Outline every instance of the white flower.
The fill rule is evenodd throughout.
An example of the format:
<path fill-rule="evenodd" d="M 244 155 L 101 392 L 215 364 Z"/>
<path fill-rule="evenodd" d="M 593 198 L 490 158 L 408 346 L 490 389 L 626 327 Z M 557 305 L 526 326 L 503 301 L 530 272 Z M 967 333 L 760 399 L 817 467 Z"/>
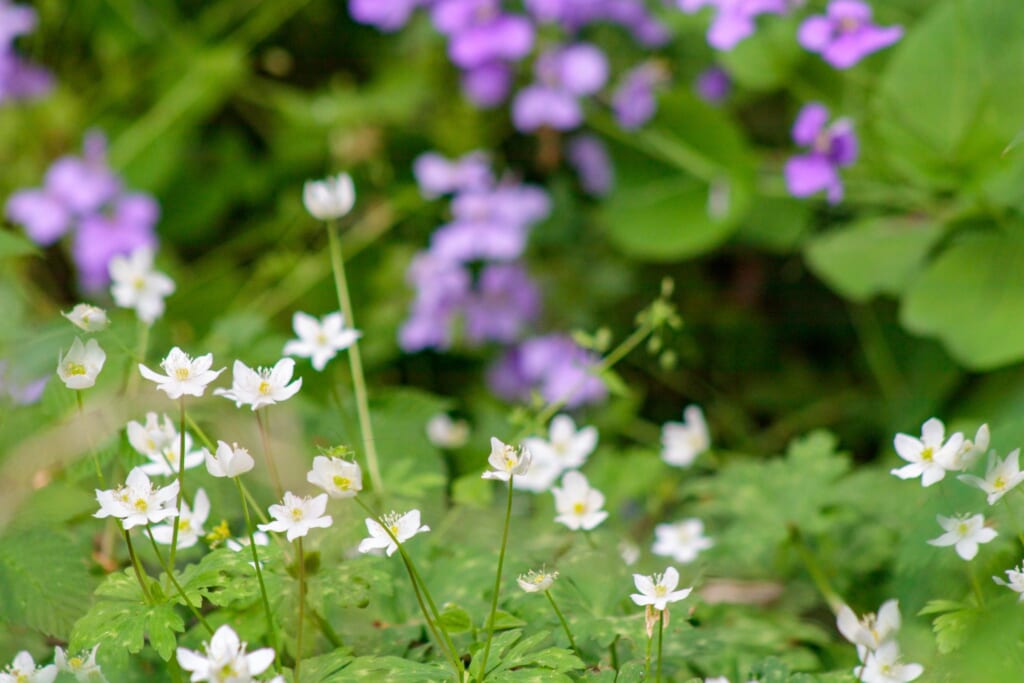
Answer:
<path fill-rule="evenodd" d="M 363 539 L 358 546 L 359 553 L 366 553 L 379 549 L 384 549 L 389 557 L 398 549 L 395 539 L 399 543 L 403 543 L 419 533 L 429 531 L 429 526 L 421 525 L 421 515 L 419 509 L 414 509 L 402 515 L 393 512 L 383 515 L 381 520 L 385 526 L 376 520 L 371 518 L 364 520 L 370 537 Z"/>
<path fill-rule="evenodd" d="M 182 647 L 177 648 L 177 660 L 183 669 L 192 673 L 191 682 L 208 681 L 212 683 L 249 683 L 253 677 L 262 673 L 271 665 L 274 659 L 274 651 L 268 647 L 245 654 L 246 643 L 241 642 L 231 627 L 225 624 L 219 627 L 209 642 L 205 644 L 203 654 Z"/>
<path fill-rule="evenodd" d="M 120 307 L 134 309 L 139 319 L 150 325 L 163 314 L 165 307 L 163 299 L 175 291 L 174 282 L 166 275 L 153 269 L 153 253 L 149 247 L 143 247 L 136 250 L 126 257 L 121 255 L 113 257 L 109 263 L 109 272 L 112 280 L 111 293 L 116 304 Z"/>
<path fill-rule="evenodd" d="M 661 435 L 662 447 L 661 457 L 668 464 L 680 467 L 688 467 L 693 463 L 696 457 L 710 448 L 710 438 L 705 418 L 699 406 L 691 405 L 686 407 L 683 413 L 684 417 L 684 423 L 668 422 L 663 426 Z"/>
<path fill-rule="evenodd" d="M 1024 473 L 1020 472 L 1019 461 L 1020 449 L 1015 449 L 1007 455 L 1005 460 L 999 460 L 994 451 L 990 452 L 986 475 L 984 479 L 971 475 L 960 475 L 959 479 L 964 482 L 978 487 L 986 493 L 988 504 L 993 505 L 1006 493 L 1024 481 Z"/>
<path fill-rule="evenodd" d="M 524 446 L 532 455 L 532 464 L 529 472 L 521 478 L 517 478 L 514 482 L 515 488 L 536 492 L 544 492 L 550 489 L 560 474 L 566 470 L 581 468 L 596 447 L 598 439 L 597 429 L 592 426 L 585 427 L 577 431 L 575 423 L 569 415 L 557 415 L 550 423 L 548 439 L 533 437 L 524 440 Z"/>
<path fill-rule="evenodd" d="M 294 369 L 295 361 L 289 358 L 280 359 L 272 368 L 251 369 L 239 360 L 234 361 L 232 386 L 231 390 L 217 389 L 213 393 L 237 402 L 236 407 L 249 404 L 253 411 L 263 406 L 281 402 L 295 395 L 303 385 L 301 378 L 290 384 Z"/>
<path fill-rule="evenodd" d="M 177 474 L 180 461 L 181 438 L 169 417 L 164 414 L 162 424 L 154 412 L 148 412 L 145 425 L 135 421 L 128 422 L 127 429 L 129 442 L 136 451 L 149 458 L 150 462 L 139 467 L 143 472 L 151 476 L 168 476 Z M 199 466 L 203 461 L 206 454 L 206 450 L 192 451 L 192 438 L 186 431 L 185 436 L 185 456 L 184 467 L 186 471 Z"/>
<path fill-rule="evenodd" d="M 329 177 L 319 181 L 308 181 L 304 184 L 303 193 L 303 202 L 307 211 L 316 218 L 323 221 L 339 218 L 349 213 L 355 202 L 355 189 L 351 177 L 344 172 L 333 177 Z"/>
<path fill-rule="evenodd" d="M 219 439 L 215 455 L 204 450 L 206 469 L 211 476 L 222 478 L 233 478 L 250 471 L 254 468 L 255 463 L 248 450 L 235 443 L 229 444 Z"/>
<path fill-rule="evenodd" d="M 58 668 L 52 664 L 37 669 L 34 660 L 29 652 L 22 651 L 16 654 L 12 663 L 4 672 L 0 672 L 0 683 L 51 683 L 57 678 Z"/>
<path fill-rule="evenodd" d="M 894 445 L 898 455 L 911 464 L 892 469 L 891 473 L 902 479 L 921 477 L 923 487 L 930 486 L 943 479 L 947 470 L 954 468 L 956 457 L 964 442 L 963 434 L 958 432 L 949 437 L 949 441 L 945 440 L 945 429 L 943 423 L 936 418 L 931 418 L 922 425 L 922 435 L 920 439 L 901 433 L 897 434 L 894 440 Z"/>
<path fill-rule="evenodd" d="M 100 505 L 100 510 L 93 515 L 99 519 L 112 516 L 121 519 L 123 528 L 127 530 L 135 526 L 159 522 L 177 515 L 173 502 L 178 494 L 179 481 L 175 480 L 170 485 L 160 488 L 154 487 L 145 473 L 138 466 L 130 472 L 124 486 L 109 490 L 96 490 L 96 498 Z"/>
<path fill-rule="evenodd" d="M 137 365 L 144 378 L 157 383 L 157 389 L 165 392 L 170 399 L 177 399 L 185 395 L 201 397 L 207 386 L 223 372 L 224 368 L 214 371 L 210 369 L 213 362 L 213 355 L 209 353 L 194 359 L 187 355 L 178 347 L 173 347 L 160 365 L 166 374 L 162 376 L 141 364 Z"/>
<path fill-rule="evenodd" d="M 900 657 L 898 646 L 894 640 L 885 643 L 876 650 L 866 653 L 866 658 L 863 665 L 854 668 L 854 675 L 864 683 L 908 683 L 918 678 L 925 671 L 920 664 L 904 664 L 899 661 Z"/>
<path fill-rule="evenodd" d="M 700 552 L 712 547 L 714 543 L 711 539 L 703 535 L 704 529 L 703 523 L 700 519 L 691 518 L 668 524 L 660 524 L 655 527 L 656 540 L 652 548 L 654 554 L 672 557 L 675 561 L 686 564 L 695 560 Z"/>
<path fill-rule="evenodd" d="M 633 575 L 635 586 L 639 592 L 630 596 L 634 603 L 640 606 L 650 605 L 659 610 L 664 611 L 669 603 L 675 602 L 685 599 L 692 591 L 692 587 L 681 590 L 675 590 L 679 582 L 679 574 L 676 568 L 669 566 L 663 574 L 656 574 L 652 576 L 637 574 Z"/>
<path fill-rule="evenodd" d="M 552 571 L 550 572 L 543 568 L 540 570 L 531 570 L 517 577 L 517 582 L 520 588 L 527 593 L 544 592 L 551 587 L 558 576 L 558 571 Z"/>
<path fill-rule="evenodd" d="M 196 493 L 194 500 L 194 507 L 190 508 L 188 504 L 183 501 L 178 519 L 178 549 L 191 547 L 197 543 L 200 536 L 205 534 L 203 527 L 210 514 L 210 501 L 205 491 L 199 488 Z M 152 532 L 155 539 L 158 543 L 170 545 L 173 538 L 174 520 L 170 519 L 168 523 L 153 527 Z"/>
<path fill-rule="evenodd" d="M 106 312 L 101 308 L 85 303 L 79 303 L 69 312 L 60 314 L 76 326 L 87 332 L 94 332 L 104 329 L 109 323 Z"/>
<path fill-rule="evenodd" d="M 435 447 L 451 450 L 461 448 L 467 442 L 469 434 L 469 425 L 465 420 L 459 419 L 453 420 L 447 413 L 438 413 L 430 418 L 426 426 L 426 432 L 429 440 Z"/>
<path fill-rule="evenodd" d="M 940 536 L 927 542 L 934 546 L 947 546 L 954 545 L 957 553 L 963 560 L 972 560 L 977 554 L 979 544 L 991 542 L 997 535 L 997 531 L 984 526 L 984 518 L 981 513 L 971 516 L 945 517 L 938 514 L 937 518 L 938 522 L 946 532 Z"/>
<path fill-rule="evenodd" d="M 482 478 L 507 481 L 514 476 L 522 476 L 528 472 L 531 462 L 531 453 L 522 447 L 516 448 L 501 441 L 495 437 L 491 437 L 491 452 L 488 458 L 488 463 L 493 469 L 482 474 Z"/>
<path fill-rule="evenodd" d="M 312 484 L 323 489 L 331 498 L 345 498 L 354 497 L 362 488 L 362 476 L 359 464 L 335 457 L 318 456 L 314 458 L 312 470 L 307 473 L 307 481 Z"/>
<path fill-rule="evenodd" d="M 585 477 L 577 471 L 570 471 L 562 478 L 562 488 L 553 488 L 552 492 L 555 497 L 555 506 L 557 514 L 555 521 L 563 524 L 573 530 L 592 530 L 607 518 L 608 513 L 602 509 L 605 499 L 603 495 L 595 489 L 591 488 Z"/>
<path fill-rule="evenodd" d="M 1022 565 L 1005 571 L 1008 581 L 996 576 L 992 577 L 994 582 L 998 584 L 1009 588 L 1019 594 L 1019 601 L 1024 603 L 1024 565 Z"/>
<path fill-rule="evenodd" d="M 336 356 L 338 352 L 351 346 L 363 335 L 360 331 L 346 327 L 343 314 L 339 312 L 328 314 L 320 321 L 316 318 L 302 312 L 296 312 L 293 316 L 293 329 L 300 339 L 288 341 L 283 350 L 284 355 L 296 356 L 310 358 L 315 370 L 322 371 L 328 362 Z"/>
<path fill-rule="evenodd" d="M 837 612 L 837 628 L 846 639 L 857 646 L 859 655 L 863 661 L 865 653 L 861 650 L 876 650 L 883 644 L 894 638 L 901 625 L 901 617 L 897 600 L 891 599 L 882 604 L 877 614 L 867 613 L 859 619 L 850 607 L 846 605 L 841 605 Z"/>
<path fill-rule="evenodd" d="M 990 440 L 990 431 L 987 424 L 982 424 L 977 431 L 974 440 L 965 439 L 960 449 L 954 457 L 949 469 L 960 470 L 965 470 L 972 466 L 980 457 L 988 451 Z"/>
<path fill-rule="evenodd" d="M 287 540 L 292 541 L 297 538 L 306 536 L 312 528 L 329 528 L 333 521 L 332 516 L 324 514 L 327 505 L 328 497 L 325 493 L 314 497 L 299 497 L 289 491 L 284 494 L 282 504 L 269 506 L 269 512 L 275 521 L 257 526 L 262 531 L 287 532 Z"/>
<path fill-rule="evenodd" d="M 60 378 L 68 388 L 78 390 L 89 388 L 95 385 L 96 378 L 102 369 L 106 359 L 106 355 L 95 339 L 90 339 L 84 346 L 77 336 L 67 353 L 59 357 L 57 373 Z"/>
<path fill-rule="evenodd" d="M 635 544 L 627 540 L 623 540 L 618 547 L 619 554 L 625 565 L 630 566 L 634 565 L 640 559 L 640 548 Z"/>
<path fill-rule="evenodd" d="M 108 683 L 103 675 L 100 667 L 96 662 L 96 657 L 99 645 L 95 645 L 87 655 L 84 651 L 73 657 L 68 657 L 64 649 L 59 646 L 55 648 L 54 658 L 57 669 L 74 675 L 77 681 L 81 683 Z"/>

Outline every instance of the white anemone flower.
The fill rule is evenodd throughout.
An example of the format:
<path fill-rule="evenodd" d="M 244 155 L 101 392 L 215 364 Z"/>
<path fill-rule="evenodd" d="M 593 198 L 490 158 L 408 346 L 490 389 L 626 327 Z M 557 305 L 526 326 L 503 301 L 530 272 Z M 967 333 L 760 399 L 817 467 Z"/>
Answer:
<path fill-rule="evenodd" d="M 362 476 L 360 467 L 357 463 L 334 457 L 318 456 L 314 458 L 312 469 L 307 474 L 307 481 L 312 484 L 322 489 L 332 498 L 347 498 L 354 497 L 362 488 Z"/>
<path fill-rule="evenodd" d="M 192 508 L 183 500 L 178 518 L 178 549 L 194 546 L 205 532 L 203 527 L 209 516 L 210 510 L 210 502 L 205 490 L 200 488 L 196 492 Z M 157 543 L 170 545 L 173 539 L 174 519 L 169 519 L 167 523 L 152 527 L 152 534 Z"/>
<path fill-rule="evenodd" d="M 692 587 L 676 591 L 679 581 L 679 572 L 673 567 L 669 566 L 663 574 L 656 574 L 649 576 L 638 574 L 633 575 L 635 586 L 639 592 L 630 596 L 634 603 L 640 606 L 652 605 L 657 610 L 664 611 L 670 603 L 683 600 L 693 591 Z"/>
<path fill-rule="evenodd" d="M 699 455 L 710 448 L 710 438 L 708 428 L 702 411 L 698 405 L 691 405 L 686 407 L 683 413 L 685 422 L 668 422 L 663 426 L 661 435 L 662 449 L 661 457 L 667 464 L 679 467 L 689 467 Z"/>
<path fill-rule="evenodd" d="M 563 524 L 573 530 L 590 530 L 596 527 L 608 517 L 608 513 L 601 509 L 605 501 L 604 495 L 599 491 L 591 487 L 585 477 L 577 471 L 570 471 L 563 477 L 560 488 L 556 487 L 551 490 L 555 498 L 555 506 L 557 514 L 555 521 Z"/>
<path fill-rule="evenodd" d="M 694 561 L 702 551 L 711 548 L 714 544 L 713 540 L 704 535 L 704 523 L 700 520 L 693 517 L 669 524 L 660 524 L 655 527 L 656 540 L 652 548 L 653 554 L 672 557 L 676 562 L 686 564 Z"/>
<path fill-rule="evenodd" d="M 524 447 L 528 449 L 532 455 L 532 464 L 529 472 L 514 482 L 516 488 L 536 492 L 547 492 L 563 471 L 581 468 L 596 447 L 598 440 L 598 433 L 596 427 L 588 426 L 577 430 L 575 422 L 570 416 L 562 414 L 553 418 L 550 424 L 548 439 L 533 437 L 524 440 Z"/>
<path fill-rule="evenodd" d="M 319 220 L 326 221 L 343 217 L 350 212 L 355 202 L 355 188 L 351 177 L 345 173 L 341 173 L 335 176 L 316 181 L 308 181 L 304 184 L 303 193 L 303 202 L 306 209 L 309 213 Z"/>
<path fill-rule="evenodd" d="M 517 448 L 503 442 L 495 437 L 491 437 L 491 451 L 487 461 L 492 469 L 482 473 L 482 479 L 493 479 L 503 481 L 508 481 L 512 478 L 524 475 L 529 471 L 531 463 L 531 452 L 522 447 Z"/>
<path fill-rule="evenodd" d="M 247 404 L 254 411 L 261 407 L 275 404 L 293 397 L 302 386 L 302 378 L 290 383 L 293 375 L 295 362 L 292 358 L 282 358 L 271 368 L 252 369 L 237 359 L 233 365 L 232 389 L 228 390 L 224 389 L 215 389 L 214 394 L 233 400 L 239 408 Z"/>
<path fill-rule="evenodd" d="M 446 413 L 438 413 L 429 419 L 426 426 L 426 432 L 429 440 L 435 447 L 451 450 L 460 448 L 465 445 L 468 440 L 470 430 L 467 420 L 453 419 Z"/>
<path fill-rule="evenodd" d="M 17 653 L 12 662 L 5 671 L 0 672 L 0 683 L 53 683 L 58 674 L 58 668 L 53 664 L 38 668 L 29 652 L 22 651 Z"/>
<path fill-rule="evenodd" d="M 229 444 L 219 439 L 215 455 L 208 451 L 204 452 L 206 468 L 210 475 L 219 478 L 233 478 L 250 471 L 254 468 L 254 460 L 247 450 L 236 443 Z"/>
<path fill-rule="evenodd" d="M 977 555 L 978 545 L 992 541 L 997 535 L 996 531 L 985 526 L 984 516 L 980 513 L 972 516 L 965 515 L 952 517 L 937 516 L 938 523 L 947 532 L 938 537 L 927 541 L 930 545 L 942 547 L 954 545 L 958 555 L 965 560 L 971 560 Z"/>
<path fill-rule="evenodd" d="M 986 475 L 984 479 L 971 475 L 959 475 L 960 480 L 979 488 L 987 494 L 987 502 L 991 505 L 995 504 L 1001 497 L 1014 488 L 1024 480 L 1024 475 L 1021 471 L 1019 465 L 1020 449 L 1015 449 L 1007 455 L 1006 460 L 999 460 L 994 451 L 990 452 Z"/>
<path fill-rule="evenodd" d="M 1024 564 L 1005 571 L 1008 580 L 1003 580 L 1002 578 L 995 576 L 992 577 L 994 582 L 998 584 L 1009 588 L 1019 594 L 1019 602 L 1024 602 Z"/>
<path fill-rule="evenodd" d="M 837 612 L 837 628 L 846 639 L 857 646 L 859 655 L 862 661 L 865 655 L 865 650 L 870 651 L 876 650 L 884 643 L 894 639 L 901 625 L 901 617 L 897 599 L 892 599 L 883 603 L 877 613 L 866 613 L 859 619 L 848 605 L 841 605 Z"/>
<path fill-rule="evenodd" d="M 265 531 L 286 532 L 288 542 L 298 538 L 306 536 L 312 528 L 329 528 L 333 522 L 332 516 L 324 514 L 327 505 L 328 497 L 325 493 L 314 497 L 299 497 L 289 491 L 284 494 L 282 504 L 271 505 L 268 510 L 275 521 L 258 525 L 259 529 Z"/>
<path fill-rule="evenodd" d="M 153 269 L 153 251 L 146 246 L 133 251 L 129 256 L 114 256 L 109 263 L 109 272 L 112 281 L 111 294 L 118 307 L 134 309 L 139 319 L 148 325 L 163 315 L 165 308 L 164 299 L 175 291 L 175 284 L 167 275 Z"/>
<path fill-rule="evenodd" d="M 299 338 L 287 342 L 283 350 L 284 355 L 310 358 L 313 368 L 318 371 L 322 371 L 328 362 L 335 357 L 337 353 L 353 345 L 363 334 L 359 331 L 346 326 L 343 314 L 339 312 L 328 314 L 321 320 L 302 312 L 296 312 L 293 316 L 293 329 Z"/>
<path fill-rule="evenodd" d="M 902 479 L 921 477 L 922 486 L 930 486 L 943 479 L 947 470 L 954 469 L 957 455 L 964 444 L 964 435 L 958 432 L 945 439 L 945 428 L 942 422 L 936 418 L 931 418 L 922 425 L 922 435 L 920 439 L 901 433 L 897 434 L 894 440 L 894 447 L 900 457 L 910 463 L 902 467 L 892 469 L 890 473 Z"/>
<path fill-rule="evenodd" d="M 102 330 L 109 324 L 109 320 L 104 309 L 85 303 L 79 303 L 69 312 L 63 312 L 60 314 L 77 327 L 87 332 L 94 332 Z"/>
<path fill-rule="evenodd" d="M 965 439 L 960 449 L 953 458 L 950 469 L 962 471 L 969 468 L 983 455 L 988 451 L 991 436 L 988 424 L 981 424 L 973 440 L 969 439 Z"/>
<path fill-rule="evenodd" d="M 544 592 L 550 589 L 559 574 L 557 571 L 548 571 L 543 568 L 540 570 L 531 570 L 517 577 L 517 583 L 522 590 L 528 593 Z"/>
<path fill-rule="evenodd" d="M 109 490 L 96 490 L 96 498 L 100 505 L 100 510 L 93 515 L 98 518 L 113 517 L 120 519 L 125 530 L 138 526 L 160 522 L 176 516 L 177 512 L 173 504 L 178 494 L 179 483 L 176 479 L 166 487 L 155 487 L 145 473 L 138 466 L 128 474 L 125 485 Z"/>
<path fill-rule="evenodd" d="M 166 375 L 160 375 L 142 364 L 137 365 L 143 377 L 157 384 L 157 389 L 165 392 L 170 399 L 178 399 L 185 395 L 200 397 L 204 394 L 206 387 L 220 375 L 224 369 L 211 370 L 214 356 L 210 353 L 194 358 L 190 357 L 178 347 L 173 347 L 160 364 Z"/>
<path fill-rule="evenodd" d="M 77 336 L 67 353 L 59 357 L 57 372 L 59 377 L 69 389 L 81 390 L 94 386 L 98 375 L 105 363 L 106 355 L 95 339 L 90 339 L 84 346 Z"/>
<path fill-rule="evenodd" d="M 139 467 L 143 472 L 151 476 L 169 476 L 177 474 L 180 462 L 181 446 L 181 438 L 167 414 L 162 416 L 162 423 L 155 412 L 148 412 L 145 424 L 130 420 L 127 426 L 127 432 L 130 445 L 142 455 L 151 461 Z M 206 453 L 205 449 L 192 451 L 193 441 L 191 435 L 185 432 L 185 450 L 184 467 L 186 471 L 199 466 L 203 463 Z"/>
<path fill-rule="evenodd" d="M 99 645 L 95 645 L 88 653 L 84 651 L 70 658 L 67 652 L 58 645 L 55 649 L 54 660 L 58 670 L 74 675 L 78 683 L 107 683 L 107 680 L 102 673 L 101 668 L 96 662 L 96 658 Z"/>
<path fill-rule="evenodd" d="M 426 525 L 421 525 L 421 513 L 417 508 L 401 515 L 394 512 L 383 515 L 380 522 L 369 517 L 365 521 L 367 529 L 370 536 L 362 540 L 357 548 L 360 553 L 368 553 L 375 550 L 384 549 L 389 558 L 398 548 L 396 542 L 403 543 L 421 532 L 429 531 L 430 527 Z"/>
<path fill-rule="evenodd" d="M 854 675 L 864 683 L 908 683 L 918 678 L 924 671 L 923 667 L 917 663 L 903 664 L 900 660 L 900 653 L 896 641 L 888 641 L 873 651 L 865 651 L 866 658 L 862 660 L 863 664 L 854 669 Z"/>
<path fill-rule="evenodd" d="M 191 682 L 208 681 L 215 683 L 249 683 L 253 677 L 262 673 L 272 664 L 275 656 L 273 649 L 263 648 L 246 654 L 246 643 L 242 642 L 232 628 L 226 624 L 219 627 L 208 643 L 204 644 L 204 652 L 200 653 L 181 647 L 177 648 L 177 660 L 181 667 L 192 674 Z"/>

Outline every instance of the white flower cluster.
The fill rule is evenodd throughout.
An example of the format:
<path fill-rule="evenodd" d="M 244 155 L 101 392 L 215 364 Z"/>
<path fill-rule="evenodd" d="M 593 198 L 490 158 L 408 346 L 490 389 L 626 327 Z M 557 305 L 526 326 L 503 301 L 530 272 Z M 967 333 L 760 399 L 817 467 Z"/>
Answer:
<path fill-rule="evenodd" d="M 890 599 L 882 605 L 877 614 L 869 613 L 859 619 L 849 606 L 843 604 L 837 612 L 837 626 L 840 632 L 847 640 L 856 645 L 861 665 L 854 669 L 854 675 L 864 683 L 907 683 L 916 679 L 923 673 L 923 667 L 917 663 L 905 664 L 900 661 L 900 651 L 895 638 L 901 624 L 898 602 Z"/>
<path fill-rule="evenodd" d="M 84 652 L 69 657 L 67 652 L 59 646 L 55 648 L 53 665 L 37 666 L 30 652 L 24 651 L 17 653 L 12 662 L 0 673 L 0 683 L 53 683 L 60 672 L 70 674 L 80 683 L 109 683 L 95 659 L 100 645 L 96 645 L 88 653 Z"/>

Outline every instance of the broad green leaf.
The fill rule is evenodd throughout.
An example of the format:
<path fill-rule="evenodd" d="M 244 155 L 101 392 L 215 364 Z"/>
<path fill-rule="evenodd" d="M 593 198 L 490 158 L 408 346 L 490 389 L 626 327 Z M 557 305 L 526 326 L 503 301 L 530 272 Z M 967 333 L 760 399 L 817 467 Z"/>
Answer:
<path fill-rule="evenodd" d="M 924 223 L 898 218 L 876 218 L 863 220 L 828 232 L 814 238 L 806 245 L 805 254 L 811 270 L 844 297 L 858 301 L 864 301 L 878 294 L 898 295 L 904 290 L 923 263 L 929 251 L 943 234 L 943 226 L 933 223 Z"/>
<path fill-rule="evenodd" d="M 1024 243 L 995 234 L 972 237 L 952 245 L 931 262 L 913 282 L 902 300 L 901 321 L 909 331 L 919 334 L 937 337 L 957 361 L 971 369 L 985 370 L 1024 359 L 1024 327 L 1021 316 L 1024 305 Z"/>
<path fill-rule="evenodd" d="M 379 657 L 375 656 L 356 657 L 341 670 L 322 679 L 322 683 L 345 683 L 351 681 L 363 681 L 376 683 L 382 681 L 393 683 L 421 683 L 425 681 L 444 680 L 451 675 L 451 668 L 445 668 L 439 664 L 427 664 L 390 656 Z"/>
<path fill-rule="evenodd" d="M 451 633 L 460 633 L 468 631 L 473 628 L 473 623 L 471 615 L 463 608 L 454 604 L 447 604 L 440 613 L 439 624 Z"/>
<path fill-rule="evenodd" d="M 345 648 L 339 648 L 333 652 L 315 657 L 303 659 L 301 666 L 302 679 L 308 683 L 325 683 L 332 680 L 346 666 L 352 662 L 354 658 L 349 650 Z"/>
<path fill-rule="evenodd" d="M 731 50 L 722 52 L 718 55 L 734 80 L 740 85 L 748 89 L 762 91 L 775 89 L 786 85 L 794 68 L 802 58 L 806 57 L 806 53 L 793 38 L 796 28 L 793 20 L 773 20 L 759 27 L 756 33 L 738 44 Z"/>
<path fill-rule="evenodd" d="M 0 229 L 0 260 L 28 255 L 39 254 L 38 249 L 28 240 L 24 237 L 11 231 Z"/>

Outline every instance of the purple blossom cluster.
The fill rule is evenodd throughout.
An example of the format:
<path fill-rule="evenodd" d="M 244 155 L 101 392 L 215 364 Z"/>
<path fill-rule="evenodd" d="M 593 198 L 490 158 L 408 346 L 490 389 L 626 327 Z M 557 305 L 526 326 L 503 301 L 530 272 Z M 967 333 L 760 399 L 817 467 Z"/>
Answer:
<path fill-rule="evenodd" d="M 553 334 L 530 339 L 510 349 L 489 372 L 488 381 L 493 391 L 505 400 L 525 402 L 536 392 L 546 402 L 562 401 L 570 409 L 581 405 L 603 401 L 607 396 L 607 389 L 602 380 L 591 372 L 600 359 L 597 355 L 582 348 L 566 335 Z"/>
<path fill-rule="evenodd" d="M 24 59 L 15 51 L 14 43 L 17 38 L 32 32 L 35 28 L 38 20 L 36 10 L 28 6 L 13 4 L 6 0 L 0 0 L 0 101 L 37 98 L 49 92 L 52 86 L 52 77 L 48 71 Z"/>
<path fill-rule="evenodd" d="M 708 43 L 716 49 L 726 51 L 730 50 L 743 40 L 753 34 L 756 28 L 755 19 L 762 14 L 785 14 L 793 3 L 789 0 L 677 0 L 678 8 L 687 13 L 695 13 L 709 7 L 715 12 L 707 34 Z"/>
<path fill-rule="evenodd" d="M 109 168 L 106 158 L 106 139 L 101 133 L 91 133 L 85 139 L 83 156 L 64 156 L 54 162 L 46 172 L 42 187 L 18 191 L 8 199 L 5 210 L 8 219 L 22 226 L 30 239 L 41 247 L 50 245 L 72 232 L 71 251 L 83 288 L 90 291 L 101 289 L 109 283 L 108 265 L 115 256 L 128 254 L 141 247 L 155 248 L 157 242 L 155 228 L 160 212 L 157 202 L 147 194 L 126 191 L 120 178 Z"/>
<path fill-rule="evenodd" d="M 819 53 L 829 64 L 838 69 L 850 68 L 868 55 L 895 44 L 902 38 L 903 30 L 900 26 L 881 27 L 873 24 L 871 7 L 860 0 L 831 0 L 825 15 L 810 16 L 801 24 L 798 34 L 799 45 L 812 52 Z"/>
<path fill-rule="evenodd" d="M 400 330 L 399 343 L 407 351 L 449 348 L 457 340 L 458 324 L 462 324 L 461 339 L 473 346 L 491 341 L 506 344 L 521 338 L 540 312 L 540 292 L 517 259 L 523 254 L 530 229 L 550 212 L 550 201 L 544 190 L 509 179 L 495 180 L 485 156 L 475 152 L 452 162 L 436 154 L 428 153 L 415 160 L 414 171 L 422 193 L 429 199 L 451 193 L 451 220 L 437 229 L 432 236 L 429 248 L 415 257 L 407 273 L 407 280 L 415 291 L 410 316 Z"/>

